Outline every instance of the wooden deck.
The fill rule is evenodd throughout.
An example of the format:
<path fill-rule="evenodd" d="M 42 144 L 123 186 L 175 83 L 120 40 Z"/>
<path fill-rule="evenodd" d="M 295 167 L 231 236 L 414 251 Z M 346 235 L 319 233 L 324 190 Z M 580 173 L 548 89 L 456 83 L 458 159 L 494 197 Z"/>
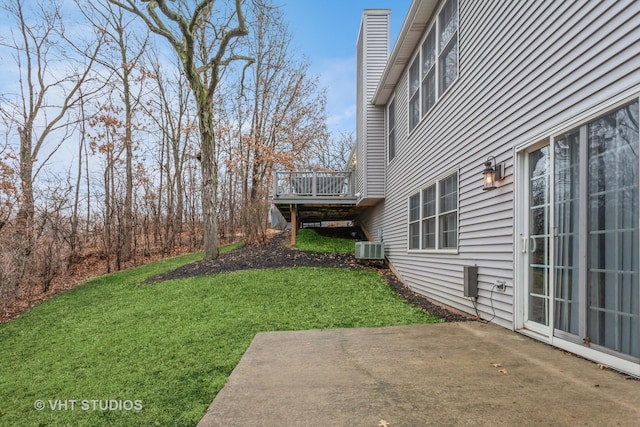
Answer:
<path fill-rule="evenodd" d="M 358 198 L 355 194 L 354 174 L 350 171 L 330 172 L 304 171 L 275 171 L 274 176 L 273 203 L 293 227 L 292 239 L 299 224 L 326 221 L 333 221 L 354 220 L 364 208 L 356 205 Z"/>
<path fill-rule="evenodd" d="M 307 171 L 276 171 L 274 174 L 274 200 L 303 201 L 312 202 L 316 201 L 322 203 L 329 201 L 345 202 L 348 203 L 356 200 L 354 192 L 354 176 L 352 172 L 348 171 L 342 171 L 338 172 L 332 171 L 327 172 Z"/>

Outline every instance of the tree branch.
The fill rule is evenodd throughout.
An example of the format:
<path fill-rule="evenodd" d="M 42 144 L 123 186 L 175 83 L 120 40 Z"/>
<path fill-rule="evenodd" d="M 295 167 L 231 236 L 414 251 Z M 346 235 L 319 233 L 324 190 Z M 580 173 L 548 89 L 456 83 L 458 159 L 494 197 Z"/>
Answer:
<path fill-rule="evenodd" d="M 154 6 L 155 2 L 149 2 L 147 8 L 148 16 L 140 9 L 135 4 L 134 0 L 125 0 L 125 2 L 118 0 L 107 0 L 108 2 L 121 8 L 137 16 L 144 21 L 148 28 L 153 32 L 167 39 L 172 46 L 173 46 L 177 53 L 181 52 L 183 49 L 183 44 L 162 21 L 155 11 Z"/>

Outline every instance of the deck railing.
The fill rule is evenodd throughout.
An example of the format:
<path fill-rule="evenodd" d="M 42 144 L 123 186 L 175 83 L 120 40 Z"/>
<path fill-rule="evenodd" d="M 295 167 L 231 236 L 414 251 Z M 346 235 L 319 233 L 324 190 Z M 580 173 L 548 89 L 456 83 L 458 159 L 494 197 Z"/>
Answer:
<path fill-rule="evenodd" d="M 274 198 L 299 197 L 317 198 L 338 197 L 344 197 L 353 196 L 355 187 L 352 179 L 353 175 L 351 171 L 331 172 L 303 171 L 276 171 L 274 174 Z"/>

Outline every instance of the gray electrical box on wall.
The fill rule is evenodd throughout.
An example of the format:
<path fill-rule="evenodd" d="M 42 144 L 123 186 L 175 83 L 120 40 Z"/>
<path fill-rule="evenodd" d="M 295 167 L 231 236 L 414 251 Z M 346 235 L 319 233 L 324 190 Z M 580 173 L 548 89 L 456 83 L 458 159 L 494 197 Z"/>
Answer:
<path fill-rule="evenodd" d="M 474 298 L 478 297 L 478 266 L 464 266 L 464 296 L 467 297 Z"/>

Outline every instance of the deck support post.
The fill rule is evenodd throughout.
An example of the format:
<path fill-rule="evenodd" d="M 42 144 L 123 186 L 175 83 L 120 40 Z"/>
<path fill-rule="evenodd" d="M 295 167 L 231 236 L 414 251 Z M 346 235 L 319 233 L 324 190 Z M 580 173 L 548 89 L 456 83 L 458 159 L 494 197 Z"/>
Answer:
<path fill-rule="evenodd" d="M 296 237 L 298 229 L 297 209 L 295 205 L 290 205 L 291 219 L 291 245 L 295 247 L 296 241 Z"/>

